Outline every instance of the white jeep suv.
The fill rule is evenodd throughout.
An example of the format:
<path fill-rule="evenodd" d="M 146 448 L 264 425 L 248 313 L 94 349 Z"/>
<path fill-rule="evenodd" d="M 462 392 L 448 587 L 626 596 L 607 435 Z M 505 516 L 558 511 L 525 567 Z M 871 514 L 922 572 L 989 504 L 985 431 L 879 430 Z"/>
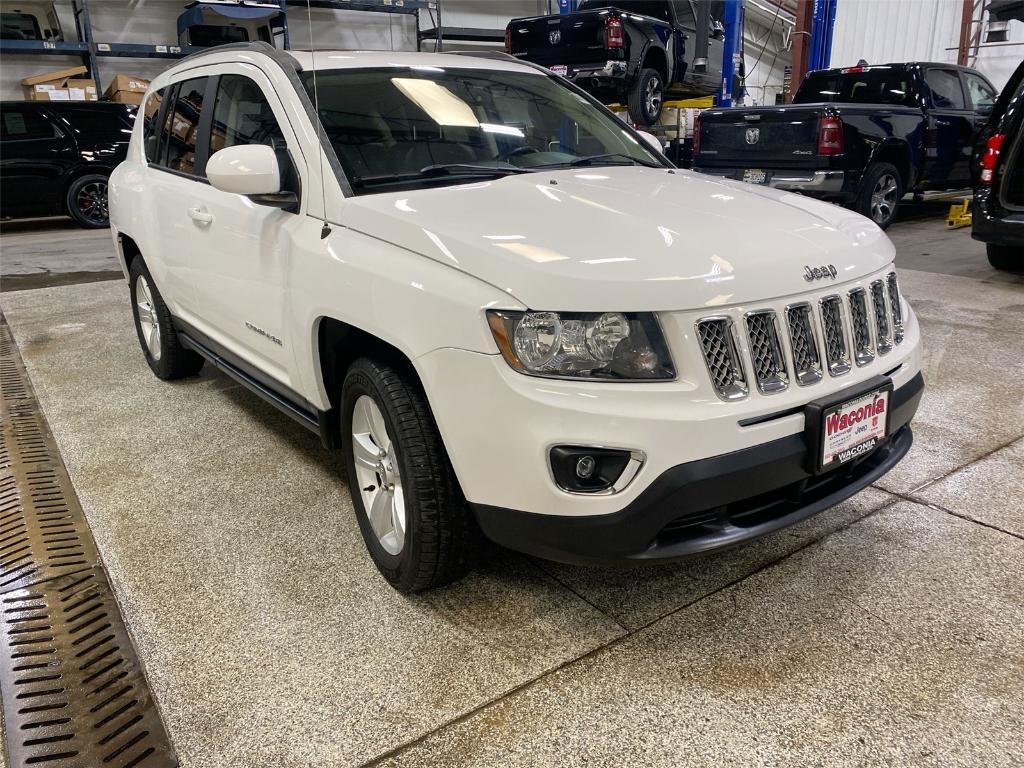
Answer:
<path fill-rule="evenodd" d="M 378 52 L 284 52 L 253 44 L 221 47 L 183 60 L 153 80 L 127 156 L 110 179 L 110 220 L 130 289 L 139 340 L 152 372 L 164 379 L 193 375 L 209 360 L 319 435 L 325 447 L 343 449 L 358 522 L 373 560 L 395 588 L 410 592 L 450 581 L 469 568 L 487 538 L 524 552 L 569 562 L 666 560 L 737 544 L 829 508 L 882 476 L 906 454 L 912 439 L 909 425 L 922 393 L 917 319 L 899 293 L 892 243 L 871 220 L 802 196 L 677 170 L 641 136 L 576 87 L 540 68 L 496 56 Z"/>

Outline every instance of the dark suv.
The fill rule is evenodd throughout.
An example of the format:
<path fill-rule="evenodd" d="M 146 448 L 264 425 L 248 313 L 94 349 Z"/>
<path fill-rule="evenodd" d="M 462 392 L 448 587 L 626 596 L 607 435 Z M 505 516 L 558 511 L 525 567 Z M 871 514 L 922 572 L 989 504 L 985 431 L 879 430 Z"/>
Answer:
<path fill-rule="evenodd" d="M 979 135 L 975 150 L 976 168 L 972 237 L 986 243 L 988 258 L 993 268 L 1024 272 L 1024 62 L 1022 62 L 1008 82 L 999 97 L 988 121 Z"/>
<path fill-rule="evenodd" d="M 107 181 L 111 172 L 125 157 L 136 110 L 132 105 L 98 102 L 2 102 L 0 106 L 0 217 L 15 218 L 67 214 L 83 227 L 108 227 L 107 198 Z"/>

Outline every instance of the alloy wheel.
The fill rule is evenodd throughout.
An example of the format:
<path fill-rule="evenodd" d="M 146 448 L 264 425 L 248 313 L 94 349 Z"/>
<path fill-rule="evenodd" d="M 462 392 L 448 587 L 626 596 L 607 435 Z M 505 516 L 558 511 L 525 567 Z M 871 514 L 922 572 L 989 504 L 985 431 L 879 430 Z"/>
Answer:
<path fill-rule="evenodd" d="M 363 394 L 354 403 L 351 426 L 355 471 L 361 498 L 372 530 L 382 548 L 391 555 L 398 555 L 404 547 L 406 531 L 406 509 L 399 462 L 395 446 L 387 430 L 382 412 L 372 397 Z"/>
<path fill-rule="evenodd" d="M 144 341 L 151 358 L 155 361 L 159 361 L 161 354 L 161 338 L 159 325 L 152 294 L 152 290 L 145 276 L 140 275 L 137 280 L 136 287 L 136 308 L 139 326 Z"/>
<path fill-rule="evenodd" d="M 75 199 L 75 203 L 78 210 L 84 218 L 93 223 L 104 224 L 108 222 L 108 191 L 106 182 L 94 181 L 83 185 L 77 192 Z"/>
<path fill-rule="evenodd" d="M 662 91 L 660 83 L 657 78 L 651 77 L 648 81 L 645 89 L 644 100 L 647 114 L 653 118 L 657 116 L 661 107 L 662 101 Z"/>
<path fill-rule="evenodd" d="M 877 224 L 883 224 L 887 222 L 893 217 L 895 208 L 897 203 L 898 181 L 892 174 L 884 173 L 877 181 L 872 192 L 871 203 L 871 217 Z"/>

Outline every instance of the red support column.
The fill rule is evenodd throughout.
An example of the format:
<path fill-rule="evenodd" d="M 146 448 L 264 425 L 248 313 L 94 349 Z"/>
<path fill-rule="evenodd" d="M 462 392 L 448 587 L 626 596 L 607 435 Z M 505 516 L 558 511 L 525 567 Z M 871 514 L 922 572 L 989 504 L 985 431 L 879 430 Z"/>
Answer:
<path fill-rule="evenodd" d="M 790 91 L 786 96 L 787 103 L 792 101 L 793 96 L 801 83 L 807 71 L 810 46 L 810 37 L 812 28 L 814 4 L 814 0 L 797 0 L 795 23 L 792 40 L 792 70 Z"/>
<path fill-rule="evenodd" d="M 973 14 L 974 7 L 973 0 L 963 0 L 961 24 L 957 63 L 962 66 L 967 65 L 972 30 Z"/>

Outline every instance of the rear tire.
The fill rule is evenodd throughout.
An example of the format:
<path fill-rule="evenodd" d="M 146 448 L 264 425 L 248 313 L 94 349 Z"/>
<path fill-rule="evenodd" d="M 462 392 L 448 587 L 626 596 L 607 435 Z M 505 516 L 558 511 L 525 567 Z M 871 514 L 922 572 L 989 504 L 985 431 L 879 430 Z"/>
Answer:
<path fill-rule="evenodd" d="M 629 116 L 636 124 L 648 127 L 655 124 L 660 116 L 664 99 L 664 83 L 661 76 L 656 70 L 649 68 L 644 68 L 629 92 L 627 104 Z"/>
<path fill-rule="evenodd" d="M 163 380 L 173 380 L 198 374 L 205 361 L 199 354 L 183 347 L 173 326 L 170 313 L 141 257 L 137 256 L 132 262 L 129 273 L 132 307 L 138 339 L 149 367 L 157 377 Z"/>
<path fill-rule="evenodd" d="M 986 246 L 988 259 L 992 267 L 996 269 L 1015 272 L 1024 272 L 1024 248 L 1000 245 L 989 243 Z"/>
<path fill-rule="evenodd" d="M 485 541 L 462 493 L 423 391 L 411 371 L 380 361 L 362 357 L 353 363 L 345 376 L 341 396 L 342 444 L 350 492 L 362 535 L 374 563 L 388 582 L 400 592 L 411 593 L 447 584 L 464 576 L 477 562 Z"/>
<path fill-rule="evenodd" d="M 883 230 L 888 228 L 894 219 L 899 202 L 903 194 L 902 182 L 898 170 L 889 163 L 880 162 L 869 165 L 863 176 L 859 192 L 853 207 L 855 211 L 871 219 Z"/>
<path fill-rule="evenodd" d="M 104 228 L 109 226 L 108 205 L 108 177 L 97 174 L 88 174 L 75 179 L 69 187 L 66 197 L 66 209 L 70 217 L 82 227 L 91 228 Z"/>

